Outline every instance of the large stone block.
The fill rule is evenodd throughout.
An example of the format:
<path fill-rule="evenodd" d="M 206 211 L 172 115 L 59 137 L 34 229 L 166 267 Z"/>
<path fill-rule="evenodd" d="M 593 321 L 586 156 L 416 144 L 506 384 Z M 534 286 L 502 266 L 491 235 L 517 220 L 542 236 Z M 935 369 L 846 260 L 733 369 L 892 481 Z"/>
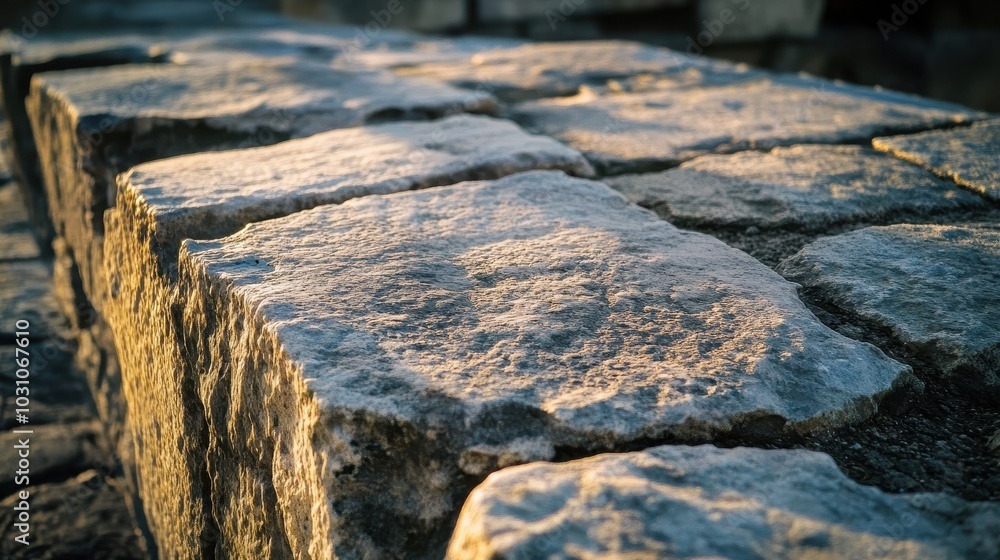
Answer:
<path fill-rule="evenodd" d="M 969 121 L 981 117 L 981 113 L 950 104 L 931 101 L 908 95 L 800 77 L 775 77 L 704 88 L 673 88 L 635 93 L 603 93 L 584 91 L 573 97 L 523 103 L 513 108 L 514 118 L 530 127 L 556 137 L 582 152 L 604 173 L 657 170 L 673 166 L 700 155 L 777 147 L 801 143 L 842 143 L 864 141 L 888 132 L 911 132 Z"/>
<path fill-rule="evenodd" d="M 870 228 L 817 241 L 783 263 L 779 271 L 791 280 L 801 284 L 816 298 L 875 327 L 889 332 L 897 342 L 980 395 L 1000 395 L 1000 327 L 995 318 L 1000 305 L 1000 292 L 993 287 L 1000 285 L 1000 227 L 995 225 L 965 226 L 897 225 Z"/>
<path fill-rule="evenodd" d="M 975 124 L 969 127 L 874 139 L 875 148 L 924 167 L 943 177 L 951 179 L 960 185 L 995 201 L 1000 201 L 1000 119 Z"/>
<path fill-rule="evenodd" d="M 204 486 L 206 445 L 203 415 L 193 378 L 182 376 L 196 359 L 178 342 L 185 334 L 179 316 L 189 294 L 172 283 L 180 242 L 185 238 L 206 239 L 234 233 L 248 223 L 279 217 L 322 204 L 338 203 L 359 196 L 388 193 L 455 183 L 463 180 L 493 178 L 530 169 L 562 169 L 585 176 L 593 172 L 582 156 L 550 139 L 528 135 L 510 122 L 475 116 L 456 116 L 435 122 L 397 123 L 333 131 L 264 148 L 184 156 L 140 165 L 122 178 L 118 204 L 107 218 L 106 265 L 113 296 L 105 310 L 116 333 L 124 375 L 124 392 L 131 407 L 145 412 L 130 419 L 137 444 L 135 458 L 148 514 L 162 551 L 169 556 L 193 557 L 203 550 L 232 545 L 231 527 L 226 525 L 225 541 L 218 541 L 217 523 L 229 523 L 223 511 L 206 517 L 202 510 L 212 491 Z M 289 556 L 284 536 L 279 534 L 268 542 L 257 543 L 273 557 Z M 278 525 L 260 525 L 264 531 L 281 531 Z M 184 489 L 181 507 L 177 507 L 178 488 Z"/>
<path fill-rule="evenodd" d="M 689 56 L 668 49 L 621 41 L 570 42 L 537 43 L 479 53 L 465 59 L 418 64 L 396 70 L 403 75 L 442 80 L 459 87 L 491 93 L 507 102 L 575 94 L 583 85 L 602 86 L 612 79 L 651 75 L 663 79 L 661 85 L 699 85 L 709 79 L 734 81 L 757 75 L 737 65 Z"/>
<path fill-rule="evenodd" d="M 520 558 L 739 558 L 856 560 L 861 559 L 907 560 L 930 559 L 968 560 L 1000 556 L 1000 505 L 986 502 L 966 502 L 946 494 L 891 495 L 849 480 L 827 455 L 801 450 L 720 449 L 710 446 L 688 447 L 663 446 L 638 453 L 605 455 L 561 464 L 534 464 L 515 467 L 495 473 L 473 492 L 464 508 L 447 555 L 450 560 L 502 560 Z"/>
<path fill-rule="evenodd" d="M 703 229 L 743 229 L 751 227 L 816 232 L 837 224 L 931 219 L 942 214 L 990 207 L 986 202 L 916 167 L 859 146 L 797 146 L 764 152 L 749 151 L 731 155 L 704 156 L 685 163 L 678 168 L 651 174 L 618 176 L 607 180 L 611 186 L 642 206 L 652 209 L 675 225 Z"/>
<path fill-rule="evenodd" d="M 551 172 L 532 172 L 497 181 L 358 199 L 255 224 L 222 241 L 186 242 L 180 256 L 177 293 L 182 295 L 187 378 L 201 401 L 178 403 L 191 409 L 203 405 L 214 514 L 231 554 L 268 549 L 273 556 L 438 556 L 443 552 L 455 514 L 470 489 L 489 472 L 518 463 L 630 446 L 663 438 L 702 441 L 726 434 L 761 439 L 784 433 L 800 433 L 862 420 L 875 412 L 883 398 L 914 387 L 908 368 L 887 358 L 876 348 L 844 338 L 822 325 L 797 298 L 793 287 L 753 259 L 707 236 L 679 231 L 602 185 Z"/>

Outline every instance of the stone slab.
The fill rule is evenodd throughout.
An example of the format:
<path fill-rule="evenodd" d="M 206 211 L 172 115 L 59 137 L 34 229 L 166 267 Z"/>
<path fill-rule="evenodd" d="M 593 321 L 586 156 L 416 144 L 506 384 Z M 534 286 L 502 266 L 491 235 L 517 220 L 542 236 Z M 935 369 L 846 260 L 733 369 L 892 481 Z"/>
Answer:
<path fill-rule="evenodd" d="M 918 168 L 860 146 L 807 146 L 803 145 L 764 152 L 749 151 L 730 155 L 713 155 L 700 157 L 664 172 L 608 178 L 608 184 L 639 205 L 654 210 L 662 217 L 681 227 L 732 229 L 754 227 L 771 229 L 780 228 L 802 231 L 822 231 L 832 225 L 855 222 L 882 222 L 987 207 L 984 201 Z"/>
<path fill-rule="evenodd" d="M 709 75 L 734 80 L 744 79 L 757 73 L 738 65 L 689 56 L 667 49 L 623 41 L 569 41 L 565 42 L 533 43 L 518 47 L 478 53 L 459 61 L 422 64 L 396 69 L 401 75 L 436 79 L 467 89 L 492 93 L 504 101 L 517 101 L 575 94 L 583 85 L 602 86 L 609 80 L 644 74 L 660 76 L 663 81 L 679 85 L 696 85 L 703 82 Z"/>
<path fill-rule="evenodd" d="M 140 165 L 121 178 L 118 205 L 108 213 L 105 245 L 106 269 L 114 295 L 104 312 L 117 334 L 123 370 L 124 391 L 131 407 L 161 413 L 134 418 L 131 427 L 143 444 L 136 450 L 151 518 L 159 520 L 163 549 L 173 551 L 197 546 L 200 510 L 177 512 L 168 496 L 176 495 L 177 480 L 186 480 L 185 487 L 201 492 L 200 461 L 180 453 L 199 454 L 196 448 L 178 450 L 177 438 L 198 442 L 191 424 L 176 412 L 199 397 L 184 392 L 185 381 L 178 377 L 188 359 L 176 343 L 180 335 L 171 314 L 152 311 L 177 307 L 187 294 L 177 293 L 171 279 L 182 238 L 210 239 L 234 233 L 249 223 L 278 217 L 323 204 L 339 203 L 351 198 L 457 183 L 464 180 L 494 178 L 531 169 L 563 169 L 583 176 L 594 173 L 580 154 L 548 138 L 529 135 L 511 122 L 467 114 L 432 122 L 392 123 L 331 131 L 269 147 L 183 156 Z"/>
<path fill-rule="evenodd" d="M 740 558 L 856 560 L 860 559 L 915 560 L 927 558 L 958 560 L 1000 556 L 1000 505 L 988 502 L 969 502 L 944 494 L 891 495 L 848 479 L 828 455 L 802 450 L 721 449 L 710 446 L 687 447 L 663 446 L 636 453 L 603 455 L 561 464 L 540 463 L 515 467 L 495 473 L 473 492 L 462 511 L 447 557 L 452 560 L 536 558 Z"/>
<path fill-rule="evenodd" d="M 530 128 L 551 135 L 584 153 L 601 172 L 608 174 L 665 169 L 701 155 L 770 148 L 805 143 L 845 143 L 871 140 L 874 136 L 891 132 L 909 132 L 969 121 L 979 117 L 979 113 L 957 106 L 907 95 L 799 77 L 776 77 L 713 87 L 670 89 L 637 93 L 600 93 L 585 90 L 575 97 L 528 102 L 512 108 L 514 118 Z"/>
<path fill-rule="evenodd" d="M 993 288 L 1000 283 L 1000 227 L 995 225 L 967 226 L 896 225 L 870 228 L 817 241 L 784 262 L 779 269 L 782 274 L 805 287 L 811 294 L 850 315 L 891 333 L 894 339 L 925 359 L 946 374 L 954 375 L 983 391 L 1000 389 L 1000 327 L 996 320 L 996 312 L 1000 307 L 1000 292 Z"/>
<path fill-rule="evenodd" d="M 876 149 L 890 153 L 902 159 L 922 166 L 943 177 L 953 180 L 961 186 L 995 201 L 1000 201 L 1000 120 L 993 120 L 964 127 L 905 136 L 874 138 L 873 143 Z"/>
<path fill-rule="evenodd" d="M 16 522 L 14 508 L 20 500 L 14 495 L 0 502 L 0 521 L 2 528 L 0 551 L 6 558 L 28 558 L 40 560 L 55 560 L 71 558 L 100 558 L 104 560 L 145 560 L 149 557 L 143 547 L 141 540 L 133 529 L 133 522 L 114 481 L 99 470 L 89 470 L 65 481 L 34 485 L 28 488 L 30 509 L 30 531 L 27 547 L 13 539 L 20 534 L 14 526 Z"/>
<path fill-rule="evenodd" d="M 824 327 L 797 298 L 793 286 L 750 257 L 710 237 L 676 229 L 602 185 L 553 172 L 531 172 L 495 181 L 358 199 L 252 225 L 223 241 L 185 242 L 180 257 L 177 293 L 184 294 L 185 356 L 196 358 L 185 367 L 205 409 L 214 513 L 230 551 L 269 550 L 291 554 L 349 555 L 441 555 L 453 517 L 474 481 L 503 466 L 555 457 L 556 448 L 581 453 L 669 437 L 703 441 L 727 433 L 759 438 L 826 428 L 869 418 L 885 396 L 916 388 L 907 368 L 870 346 L 847 339 Z"/>

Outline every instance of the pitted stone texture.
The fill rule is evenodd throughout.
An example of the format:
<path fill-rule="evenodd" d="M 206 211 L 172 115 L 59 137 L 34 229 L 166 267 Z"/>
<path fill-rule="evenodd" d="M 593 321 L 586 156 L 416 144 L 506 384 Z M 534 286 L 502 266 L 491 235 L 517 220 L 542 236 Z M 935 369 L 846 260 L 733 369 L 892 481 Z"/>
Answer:
<path fill-rule="evenodd" d="M 889 359 L 876 348 L 844 338 L 820 324 L 795 295 L 794 287 L 748 256 L 706 235 L 679 231 L 600 184 L 549 172 L 532 172 L 497 181 L 358 199 L 252 225 L 224 241 L 186 242 L 180 256 L 178 293 L 187 294 L 184 313 L 190 372 L 206 409 L 215 513 L 229 550 L 258 550 L 281 538 L 293 554 L 337 555 L 440 555 L 459 504 L 477 479 L 502 466 L 552 458 L 557 447 L 581 450 L 613 449 L 664 436 L 702 441 L 725 433 L 767 435 L 819 429 L 869 418 L 884 396 L 914 387 L 909 368 Z M 273 482 L 262 495 L 257 480 Z M 258 535 L 245 527 L 264 527 Z"/>
<path fill-rule="evenodd" d="M 286 215 L 324 204 L 339 203 L 359 196 L 389 193 L 457 183 L 469 180 L 494 179 L 532 169 L 561 169 L 579 176 L 593 176 L 593 170 L 580 154 L 547 137 L 529 135 L 513 123 L 480 116 L 463 115 L 427 123 L 395 123 L 333 131 L 254 150 L 199 154 L 152 162 L 138 166 L 121 180 L 122 196 L 129 199 L 127 212 L 146 215 L 159 247 L 173 260 L 183 238 L 210 239 L 232 234 L 246 224 Z"/>
<path fill-rule="evenodd" d="M 131 406 L 151 412 L 133 420 L 133 429 L 142 441 L 137 455 L 147 494 L 147 509 L 170 534 L 160 538 L 166 550 L 185 550 L 197 545 L 200 511 L 172 510 L 178 480 L 185 480 L 184 488 L 201 489 L 199 455 L 196 422 L 180 414 L 198 395 L 184 393 L 185 379 L 178 377 L 188 358 L 176 342 L 179 336 L 170 310 L 188 295 L 177 291 L 169 280 L 182 238 L 206 239 L 233 233 L 248 223 L 282 216 L 321 204 L 338 203 L 351 198 L 455 183 L 463 180 L 493 178 L 529 169 L 564 169 L 584 176 L 593 172 L 581 155 L 548 138 L 528 135 L 512 123 L 479 116 L 456 116 L 429 123 L 396 123 L 332 131 L 266 148 L 185 156 L 140 165 L 121 178 L 118 206 L 108 213 L 105 252 L 108 258 L 106 269 L 114 295 L 104 310 L 115 330 L 124 372 L 124 391 Z M 193 444 L 180 450 L 176 443 L 180 437 Z"/>
<path fill-rule="evenodd" d="M 848 479 L 828 455 L 802 450 L 719 449 L 708 445 L 696 447 L 664 446 L 637 453 L 604 455 L 561 464 L 530 464 L 496 472 L 472 493 L 462 512 L 447 556 L 451 560 L 500 560 L 520 558 L 741 558 L 854 560 L 861 559 L 914 560 L 929 559 L 970 560 L 1000 556 L 1000 505 L 986 502 L 967 502 L 945 494 L 890 495 Z"/>
<path fill-rule="evenodd" d="M 789 148 L 777 148 L 768 153 L 750 151 L 731 155 L 704 156 L 682 164 L 679 168 L 656 173 L 608 178 L 608 184 L 639 205 L 654 210 L 662 217 L 681 227 L 714 228 L 782 228 L 795 230 L 820 231 L 834 224 L 867 221 L 883 221 L 924 216 L 987 206 L 981 199 L 916 167 L 859 146 L 796 146 Z"/>
<path fill-rule="evenodd" d="M 115 481 L 99 470 L 89 470 L 67 481 L 44 484 L 37 484 L 26 489 L 29 493 L 30 531 L 27 546 L 13 540 L 20 534 L 14 525 L 17 521 L 14 507 L 22 500 L 14 495 L 0 502 L 0 523 L 2 528 L 0 550 L 8 558 L 27 558 L 41 560 L 60 560 L 70 558 L 99 558 L 103 560 L 143 560 L 148 558 L 137 533 L 129 528 L 134 525 Z M 40 442 L 42 446 L 56 442 Z"/>
<path fill-rule="evenodd" d="M 779 271 L 788 278 L 804 286 L 814 296 L 867 323 L 891 332 L 894 339 L 933 364 L 946 374 L 951 374 L 982 391 L 1000 389 L 1000 328 L 995 317 L 1000 306 L 1000 291 L 994 288 L 1000 284 L 1000 229 L 996 226 L 941 226 L 898 225 L 870 228 L 817 241 L 783 263 Z"/>
<path fill-rule="evenodd" d="M 975 124 L 969 127 L 904 136 L 899 136 L 874 139 L 873 143 L 876 148 L 927 168 L 939 175 L 953 180 L 960 185 L 995 201 L 1000 201 L 1000 119 Z"/>
<path fill-rule="evenodd" d="M 553 136 L 580 150 L 604 173 L 659 170 L 701 155 L 809 143 L 844 143 L 864 140 L 889 132 L 907 132 L 971 120 L 979 114 L 965 108 L 906 95 L 798 77 L 776 78 L 715 87 L 671 89 L 638 93 L 602 94 L 585 90 L 575 97 L 524 103 L 513 108 L 515 120 Z"/>
<path fill-rule="evenodd" d="M 755 74 L 737 65 L 688 56 L 667 49 L 620 41 L 588 41 L 529 44 L 521 47 L 478 53 L 465 60 L 423 64 L 397 69 L 399 74 L 442 80 L 457 86 L 476 91 L 489 92 L 506 101 L 516 101 L 574 94 L 584 85 L 601 86 L 609 80 L 644 74 L 656 75 L 675 85 L 697 85 L 703 83 L 707 76 L 735 80 L 744 79 Z"/>
<path fill-rule="evenodd" d="M 490 111 L 495 107 L 490 96 L 460 91 L 445 85 L 400 79 L 386 73 L 344 71 L 306 64 L 283 65 L 262 63 L 218 66 L 137 65 L 42 74 L 37 76 L 27 102 L 40 152 L 48 197 L 57 232 L 67 240 L 79 267 L 85 292 L 98 310 L 105 297 L 101 248 L 104 209 L 114 204 L 114 175 L 141 161 L 206 150 L 265 145 L 326 130 L 362 124 L 366 121 L 416 117 L 435 117 L 463 111 Z"/>
<path fill-rule="evenodd" d="M 601 13 L 631 11 L 683 6 L 689 3 L 690 0 L 523 0 L 505 1 L 475 0 L 478 7 L 478 17 L 481 22 L 493 22 L 522 21 L 530 19 L 538 19 L 554 27 L 569 18 Z"/>

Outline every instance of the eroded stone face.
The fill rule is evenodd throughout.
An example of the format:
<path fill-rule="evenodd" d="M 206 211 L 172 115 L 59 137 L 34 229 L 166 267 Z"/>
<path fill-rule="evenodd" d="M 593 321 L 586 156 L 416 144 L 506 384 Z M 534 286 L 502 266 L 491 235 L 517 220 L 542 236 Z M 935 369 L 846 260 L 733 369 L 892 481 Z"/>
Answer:
<path fill-rule="evenodd" d="M 208 422 L 207 441 L 216 517 L 234 551 L 274 542 L 275 534 L 248 534 L 246 527 L 284 528 L 288 550 L 329 557 L 331 544 L 338 555 L 442 553 L 454 513 L 474 483 L 498 467 L 554 457 L 557 447 L 592 452 L 668 436 L 699 441 L 729 432 L 758 437 L 840 425 L 869 417 L 885 395 L 913 387 L 908 369 L 871 346 L 846 339 L 821 325 L 796 297 L 794 287 L 751 258 L 705 235 L 683 232 L 633 206 L 605 186 L 552 172 L 533 172 L 497 181 L 355 200 L 256 224 L 223 241 L 186 242 L 181 254 L 178 293 L 189 294 L 183 305 L 189 364 Z"/>
<path fill-rule="evenodd" d="M 589 41 L 583 42 L 534 43 L 519 47 L 482 52 L 464 60 L 421 64 L 396 70 L 402 75 L 430 78 L 475 91 L 489 92 L 507 102 L 575 94 L 582 85 L 601 86 L 611 79 L 646 74 L 661 76 L 666 84 L 698 85 L 708 76 L 722 75 L 734 81 L 752 75 L 749 71 L 736 65 L 688 56 L 671 50 L 622 41 Z"/>
<path fill-rule="evenodd" d="M 798 146 L 789 148 L 777 148 L 767 153 L 751 151 L 730 155 L 706 156 L 684 163 L 679 168 L 656 173 L 608 178 L 608 183 L 628 198 L 682 227 L 717 228 L 785 228 L 797 230 L 820 231 L 834 224 L 907 218 L 927 218 L 938 214 L 988 206 L 982 200 L 918 168 L 859 146 Z"/>
<path fill-rule="evenodd" d="M 540 463 L 514 467 L 493 474 L 472 493 L 462 512 L 447 554 L 449 559 L 505 559 L 547 557 L 712 558 L 826 558 L 840 560 L 882 558 L 895 560 L 991 558 L 999 554 L 1000 506 L 985 502 L 966 502 L 945 494 L 890 495 L 847 479 L 828 455 L 802 450 L 663 446 L 636 453 L 603 455 L 562 464 Z"/>
<path fill-rule="evenodd" d="M 776 77 L 705 88 L 672 88 L 634 93 L 600 93 L 586 90 L 573 97 L 523 103 L 513 108 L 514 118 L 528 127 L 551 135 L 584 153 L 600 172 L 607 174 L 664 169 L 701 155 L 809 143 L 842 143 L 864 140 L 892 131 L 905 132 L 968 121 L 981 115 L 958 106 L 925 100 L 912 96 L 798 77 Z"/>
<path fill-rule="evenodd" d="M 995 313 L 1000 307 L 1000 292 L 993 287 L 1000 285 L 1000 227 L 984 224 L 965 226 L 900 225 L 870 228 L 817 241 L 783 263 L 779 271 L 789 279 L 803 285 L 813 296 L 879 328 L 888 330 L 896 340 L 940 369 L 983 391 L 997 391 L 1000 386 L 1000 332 Z"/>
<path fill-rule="evenodd" d="M 231 516 L 222 511 L 206 518 L 197 499 L 211 494 L 202 481 L 208 448 L 203 435 L 204 417 L 192 379 L 183 373 L 197 371 L 190 363 L 198 361 L 180 341 L 188 334 L 178 328 L 177 318 L 190 293 L 173 285 L 174 265 L 182 238 L 206 239 L 233 233 L 248 223 L 279 217 L 322 204 L 338 203 L 356 197 L 429 187 L 473 179 L 492 178 L 529 169 L 562 169 L 585 176 L 593 172 L 580 154 L 548 138 L 529 135 L 510 122 L 475 116 L 457 116 L 434 122 L 400 123 L 333 131 L 264 148 L 184 156 L 140 165 L 122 179 L 117 207 L 108 213 L 106 236 L 107 274 L 113 295 L 104 309 L 116 333 L 123 369 L 124 391 L 130 406 L 147 412 L 133 419 L 131 428 L 137 436 L 137 456 L 147 510 L 156 522 L 161 549 L 172 554 L 195 553 L 206 544 L 214 547 L 222 528 L 227 539 L 247 533 L 236 524 L 258 514 L 248 511 Z M 288 547 L 278 525 L 266 526 L 280 533 L 256 542 L 250 535 L 240 542 L 248 550 L 268 550 L 273 557 L 288 557 Z M 179 479 L 193 498 L 177 509 L 175 496 Z M 226 467 L 220 467 L 221 485 L 228 477 Z M 257 513 L 272 516 L 273 510 Z"/>
<path fill-rule="evenodd" d="M 960 185 L 993 200 L 1000 200 L 1000 120 L 992 120 L 971 126 L 940 131 L 932 131 L 914 135 L 877 138 L 873 141 L 875 148 L 927 168 L 940 176 L 951 179 Z"/>

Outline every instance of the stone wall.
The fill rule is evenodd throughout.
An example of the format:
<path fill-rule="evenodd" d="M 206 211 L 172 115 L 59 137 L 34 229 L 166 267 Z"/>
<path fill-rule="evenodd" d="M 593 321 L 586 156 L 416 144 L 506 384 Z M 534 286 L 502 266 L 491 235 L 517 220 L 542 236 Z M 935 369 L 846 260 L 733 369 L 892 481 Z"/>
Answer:
<path fill-rule="evenodd" d="M 55 259 L 55 295 L 80 343 L 77 353 L 137 525 L 149 536 L 149 550 L 166 558 L 496 558 L 601 555 L 741 557 L 766 549 L 774 557 L 986 558 L 998 554 L 1000 475 L 993 435 L 1000 421 L 995 286 L 1000 279 L 998 117 L 968 108 L 889 91 L 765 71 L 630 42 L 524 43 L 477 38 L 439 39 L 386 30 L 359 42 L 356 28 L 253 21 L 225 29 L 169 28 L 141 36 L 61 37 L 19 43 L 5 55 L 0 84 L 29 84 L 3 93 L 10 151 L 29 207 L 47 209 Z"/>

